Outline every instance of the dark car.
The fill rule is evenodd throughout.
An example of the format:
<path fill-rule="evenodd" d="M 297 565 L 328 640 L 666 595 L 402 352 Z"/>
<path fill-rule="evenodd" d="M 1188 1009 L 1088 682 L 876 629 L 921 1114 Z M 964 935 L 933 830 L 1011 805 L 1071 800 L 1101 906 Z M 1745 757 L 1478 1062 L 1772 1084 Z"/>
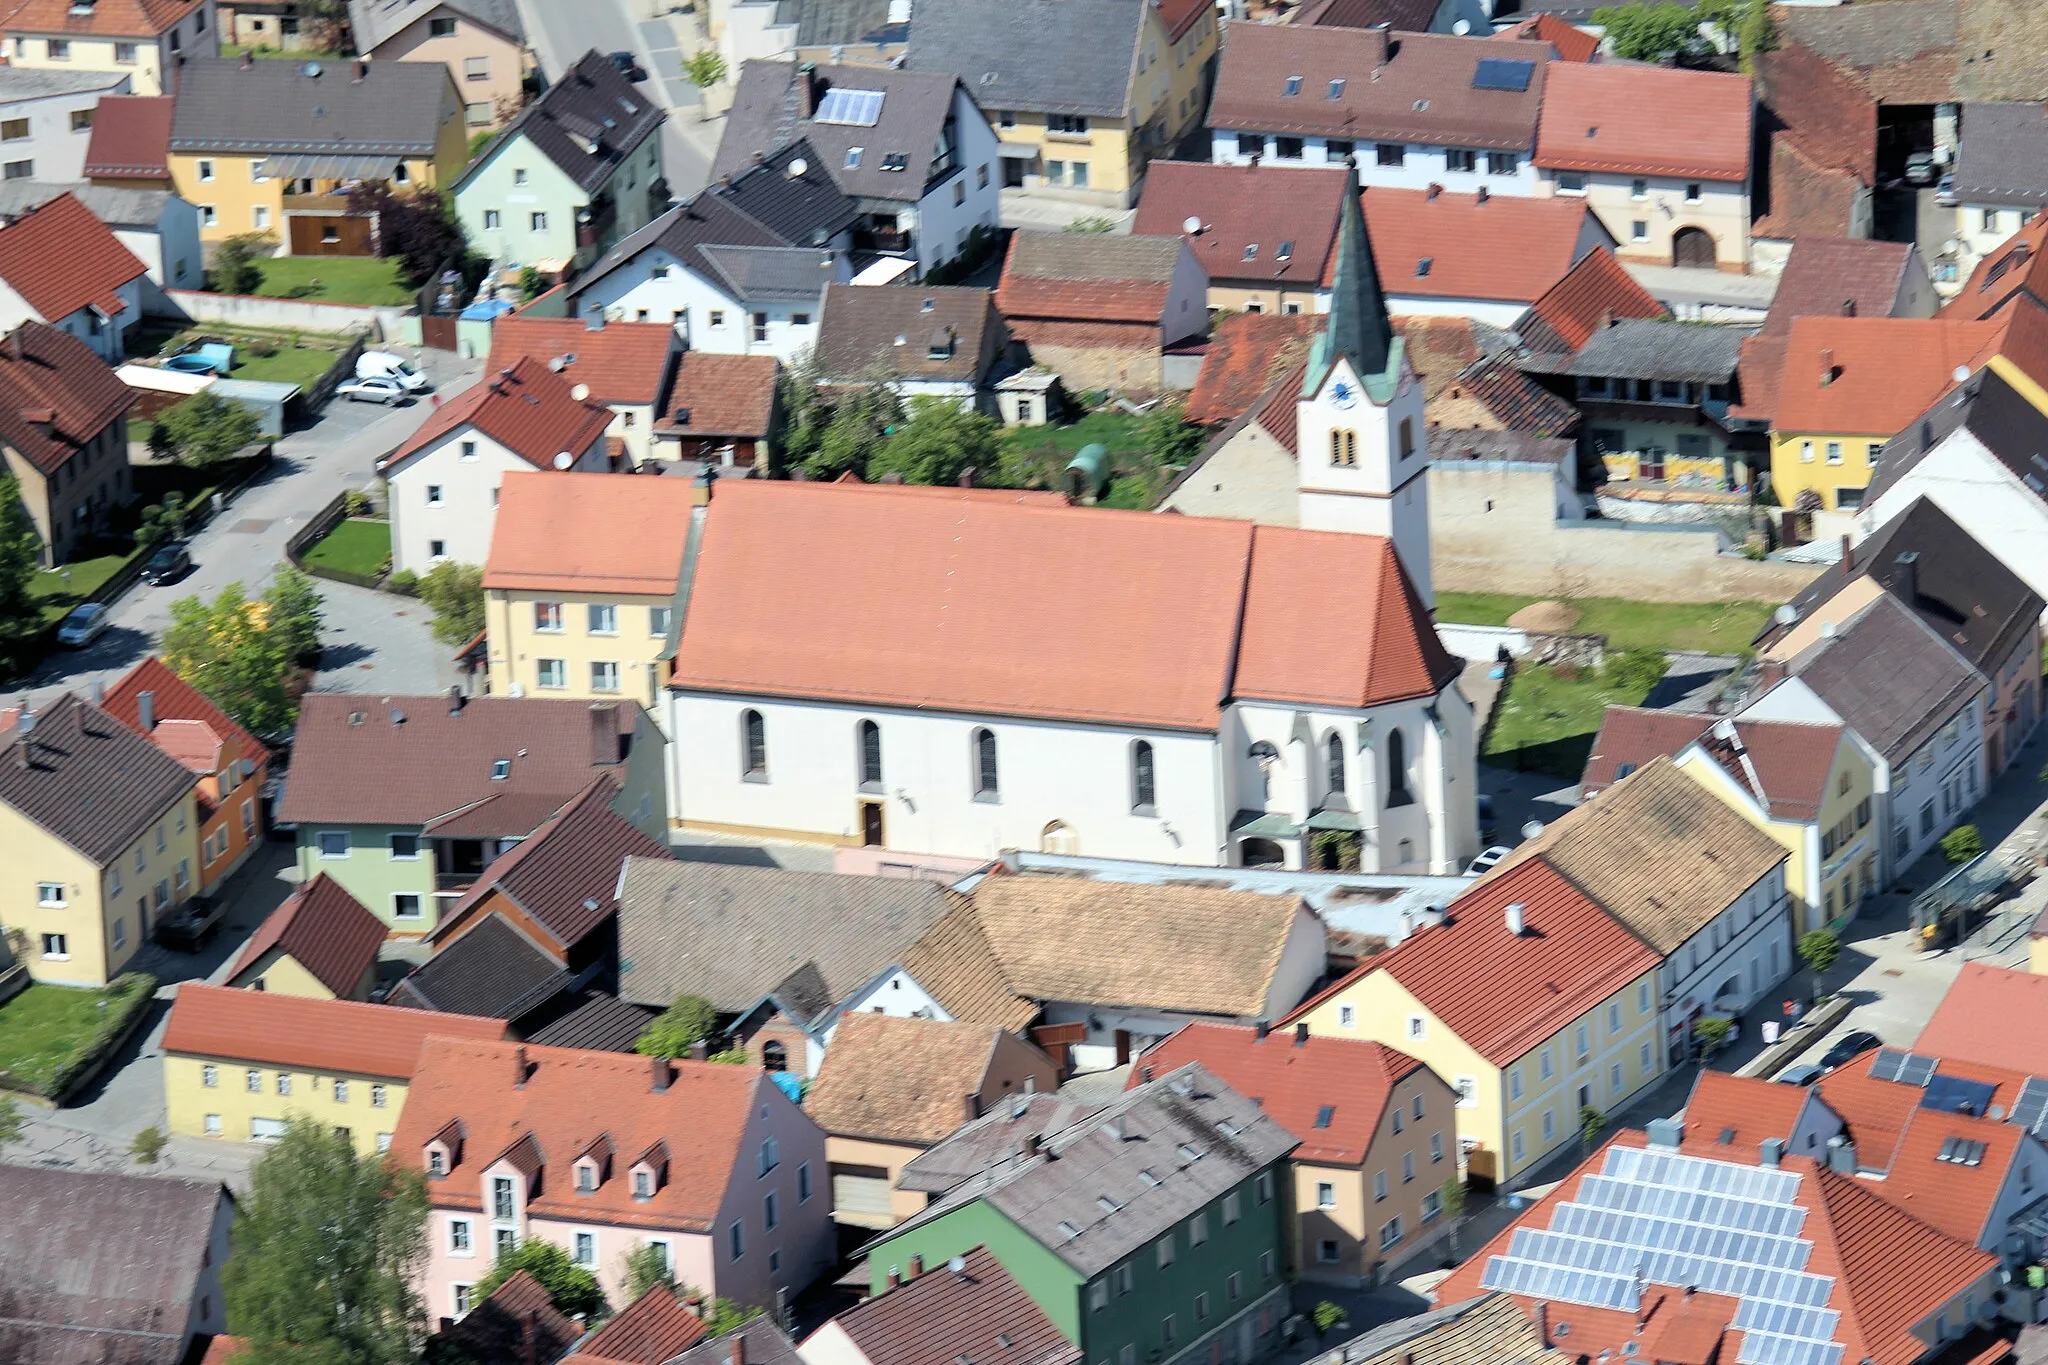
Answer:
<path fill-rule="evenodd" d="M 608 59 L 617 70 L 631 81 L 637 82 L 646 81 L 648 74 L 645 69 L 639 65 L 633 55 L 629 52 L 621 50 L 608 53 Z"/>
<path fill-rule="evenodd" d="M 1824 1070 L 1831 1071 L 1845 1064 L 1865 1051 L 1881 1045 L 1881 1040 L 1874 1034 L 1860 1029 L 1841 1035 L 1820 1059 L 1820 1065 Z"/>
<path fill-rule="evenodd" d="M 184 544 L 174 542 L 160 547 L 145 564 L 141 576 L 145 582 L 155 585 L 161 585 L 175 581 L 189 571 L 193 566 L 188 549 Z"/>

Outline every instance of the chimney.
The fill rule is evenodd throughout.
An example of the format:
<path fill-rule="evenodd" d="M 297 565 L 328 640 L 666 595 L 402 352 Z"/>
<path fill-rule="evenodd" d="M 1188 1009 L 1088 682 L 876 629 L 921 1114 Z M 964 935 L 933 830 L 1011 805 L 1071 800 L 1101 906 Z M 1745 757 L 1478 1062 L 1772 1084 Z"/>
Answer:
<path fill-rule="evenodd" d="M 1847 1137 L 1838 1135 L 1828 1141 L 1826 1154 L 1827 1164 L 1830 1169 L 1842 1174 L 1854 1176 L 1858 1166 L 1856 1144 Z"/>
<path fill-rule="evenodd" d="M 467 701 L 458 685 L 451 685 L 448 690 L 449 703 L 448 707 L 450 715 L 460 715 L 463 711 Z"/>
<path fill-rule="evenodd" d="M 907 1268 L 907 1280 L 916 1280 L 923 1272 L 923 1259 L 921 1254 L 912 1254 L 908 1261 Z"/>
<path fill-rule="evenodd" d="M 902 1277 L 899 1267 L 892 1266 L 887 1274 L 886 1285 L 887 1290 L 894 1290 L 902 1285 Z"/>
<path fill-rule="evenodd" d="M 1854 575 L 1854 563 L 1850 536 L 1845 533 L 1840 538 L 1840 566 L 1844 579 Z"/>
<path fill-rule="evenodd" d="M 1676 1150 L 1680 1146 L 1683 1136 L 1683 1124 L 1677 1120 L 1666 1118 L 1651 1120 L 1646 1127 L 1649 1146 L 1654 1149 Z"/>
<path fill-rule="evenodd" d="M 1764 1139 L 1760 1144 L 1760 1165 L 1769 1168 L 1774 1168 L 1781 1165 L 1785 1144 L 1784 1140 L 1776 1137 Z"/>
<path fill-rule="evenodd" d="M 523 1044 L 515 1047 L 515 1089 L 523 1090 L 528 1074 L 528 1066 L 526 1049 Z"/>
<path fill-rule="evenodd" d="M 1036 1133 L 1026 1134 L 1023 1146 L 1023 1155 L 1028 1158 L 1038 1155 L 1042 1145 L 1042 1136 Z"/>
<path fill-rule="evenodd" d="M 658 1056 L 650 1058 L 652 1078 L 651 1093 L 662 1094 L 669 1090 L 672 1078 L 670 1059 Z"/>
<path fill-rule="evenodd" d="M 11 357 L 16 361 L 23 361 L 25 357 L 21 328 L 17 327 L 9 336 L 8 340 Z"/>
<path fill-rule="evenodd" d="M 1255 1024 L 1256 1038 L 1261 1041 L 1268 1037 L 1270 1032 L 1270 1026 L 1267 1021 L 1261 1019 Z"/>
<path fill-rule="evenodd" d="M 1310 1035 L 1309 1025 L 1305 1020 L 1295 1024 L 1295 1033 L 1293 1046 L 1298 1048 L 1306 1045 Z"/>
<path fill-rule="evenodd" d="M 1821 387 L 1829 387 L 1839 375 L 1839 370 L 1834 364 L 1832 348 L 1823 348 L 1821 352 L 1821 368 L 1820 383 Z"/>
<path fill-rule="evenodd" d="M 1431 201 L 1436 200 L 1444 190 L 1442 184 L 1436 182 L 1432 182 L 1427 186 L 1426 193 L 1426 198 Z"/>
<path fill-rule="evenodd" d="M 599 332 L 604 329 L 606 322 L 603 303 L 593 303 L 589 305 L 586 323 L 586 330 L 592 332 Z"/>
<path fill-rule="evenodd" d="M 1487 203 L 1490 196 L 1488 188 L 1482 185 L 1477 189 L 1475 199 L 1475 204 L 1480 205 Z"/>
<path fill-rule="evenodd" d="M 1854 318 L 1857 314 L 1857 307 L 1856 300 L 1852 297 L 1843 299 L 1841 307 L 1841 316 Z"/>
<path fill-rule="evenodd" d="M 1551 1345 L 1547 1316 L 1548 1302 L 1539 1300 L 1534 1304 L 1532 1312 L 1532 1322 L 1540 1345 L 1547 1350 Z"/>
<path fill-rule="evenodd" d="M 1904 603 L 1911 608 L 1919 599 L 1917 577 L 1918 552 L 1906 552 L 1899 555 L 1896 560 L 1897 571 L 1896 590 Z"/>
<path fill-rule="evenodd" d="M 102 705 L 105 697 L 105 685 L 102 679 L 96 678 L 91 681 L 89 689 L 89 696 L 92 703 L 96 706 Z"/>
<path fill-rule="evenodd" d="M 138 693 L 137 700 L 139 725 L 144 733 L 152 733 L 157 726 L 156 701 L 154 691 L 146 689 Z"/>
<path fill-rule="evenodd" d="M 690 1045 L 687 1051 L 689 1059 L 695 1061 L 705 1061 L 708 1057 L 708 1040 L 700 1039 Z"/>
<path fill-rule="evenodd" d="M 1521 937 L 1525 931 L 1525 904 L 1520 902 L 1512 902 L 1505 907 L 1504 918 L 1506 929 L 1512 936 Z"/>
<path fill-rule="evenodd" d="M 729 1365 L 746 1365 L 744 1332 L 740 1331 L 733 1336 L 730 1343 L 731 1349 Z"/>
<path fill-rule="evenodd" d="M 815 64 L 807 62 L 799 66 L 797 89 L 798 115 L 799 119 L 809 119 L 815 111 L 823 92 Z"/>
<path fill-rule="evenodd" d="M 1145 1064 L 1140 1067 L 1140 1082 L 1150 1084 L 1154 1078 L 1153 1067 L 1149 1064 Z"/>
<path fill-rule="evenodd" d="M 1778 660 L 1765 660 L 1761 666 L 1759 676 L 1760 689 L 1768 690 L 1784 680 L 1787 674 L 1784 663 Z"/>
<path fill-rule="evenodd" d="M 246 71 L 253 70 L 254 62 L 253 56 L 251 50 L 245 49 L 242 55 L 240 65 L 240 69 Z"/>
<path fill-rule="evenodd" d="M 982 1105 L 980 1095 L 973 1093 L 963 1095 L 962 1113 L 964 1122 L 971 1122 L 981 1117 Z"/>

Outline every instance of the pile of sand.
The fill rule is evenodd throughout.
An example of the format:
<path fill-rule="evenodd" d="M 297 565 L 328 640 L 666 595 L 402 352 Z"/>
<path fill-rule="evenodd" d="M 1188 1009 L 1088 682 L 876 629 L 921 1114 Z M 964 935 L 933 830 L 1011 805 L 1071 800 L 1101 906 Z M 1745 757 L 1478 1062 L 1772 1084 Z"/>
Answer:
<path fill-rule="evenodd" d="M 1509 617 L 1507 623 L 1511 627 L 1532 632 L 1549 634 L 1570 632 L 1581 618 L 1578 609 L 1567 603 L 1554 600 L 1545 600 L 1533 603 L 1519 610 Z"/>

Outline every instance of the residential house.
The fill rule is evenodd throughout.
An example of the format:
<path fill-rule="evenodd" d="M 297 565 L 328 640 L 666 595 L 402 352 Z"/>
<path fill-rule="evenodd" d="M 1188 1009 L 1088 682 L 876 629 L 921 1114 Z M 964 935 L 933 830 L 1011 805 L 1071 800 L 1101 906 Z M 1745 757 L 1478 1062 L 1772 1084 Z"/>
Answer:
<path fill-rule="evenodd" d="M 491 545 L 501 485 L 509 472 L 529 469 L 553 472 L 607 472 L 614 466 L 605 435 L 615 417 L 610 408 L 586 396 L 543 361 L 523 356 L 439 407 L 415 433 L 377 463 L 377 471 L 388 481 L 394 569 L 423 573 L 439 562 L 484 563 Z"/>
<path fill-rule="evenodd" d="M 1758 127 L 1765 142 L 1758 149 L 1752 185 L 1751 268 L 1767 274 L 1784 265 L 1802 239 L 1866 240 L 1874 227 L 1880 123 L 1879 103 L 1849 74 L 1802 43 L 1782 43 L 1772 51 L 1753 54 L 1750 64 L 1756 81 Z"/>
<path fill-rule="evenodd" d="M 377 984 L 378 953 L 387 935 L 385 924 L 330 877 L 323 873 L 289 895 L 257 928 L 234 961 L 221 985 L 317 999 L 369 1000 Z"/>
<path fill-rule="evenodd" d="M 441 1316 L 439 1328 L 428 1341 L 427 1352 L 438 1356 L 445 1351 L 460 1359 L 531 1362 L 535 1365 L 554 1365 L 588 1333 L 583 1325 L 556 1310 L 547 1289 L 523 1268 L 504 1280 L 491 1294 L 459 1318 Z"/>
<path fill-rule="evenodd" d="M 825 1322 L 798 1349 L 804 1365 L 952 1365 L 961 1344 L 991 1339 L 1035 1365 L 1079 1365 L 1083 1354 L 987 1247 L 978 1247 L 923 1272 L 921 1259 L 913 1276 Z"/>
<path fill-rule="evenodd" d="M 134 500 L 128 458 L 127 412 L 136 396 L 79 336 L 30 320 L 14 327 L 0 346 L 0 456 L 17 483 L 22 504 L 41 541 L 42 567 L 53 567 L 79 557 L 109 526 L 116 507 Z M 4 256 L 8 237 L 14 229 L 0 229 L 0 256 Z"/>
<path fill-rule="evenodd" d="M 938 65 L 912 71 L 896 67 L 797 64 L 792 61 L 752 60 L 743 64 L 712 169 L 713 176 L 739 181 L 744 171 L 802 139 L 813 152 L 820 168 L 856 206 L 850 246 L 912 261 L 920 275 L 966 254 L 999 228 L 998 198 L 1001 185 L 996 135 L 964 78 Z M 825 246 L 807 235 L 791 245 Z"/>
<path fill-rule="evenodd" d="M 1743 270 L 1748 262 L 1751 219 L 1749 192 L 1754 97 L 1748 76 L 1626 63 L 1555 63 L 1548 65 L 1534 159 L 1543 193 L 1581 197 L 1620 242 L 1623 258 L 1681 266 Z"/>
<path fill-rule="evenodd" d="M 1959 283 L 2048 206 L 2048 162 L 2040 151 L 2048 125 L 2040 103 L 2003 102 L 1964 105 L 1958 112 L 1958 134 L 1953 168 L 1942 188 L 1942 202 L 1953 206 L 1955 225 L 1953 254 L 1944 246 L 1943 264 L 1950 279 Z"/>
<path fill-rule="evenodd" d="M 193 773 L 198 782 L 195 797 L 200 833 L 199 892 L 212 895 L 249 857 L 261 841 L 259 803 L 269 775 L 270 750 L 156 657 L 151 655 L 118 680 L 100 703 L 101 709 L 141 734 Z"/>
<path fill-rule="evenodd" d="M 1632 277 L 1611 251 L 1594 250 L 1581 256 L 1572 268 L 1533 301 L 1526 312 L 1512 323 L 1512 330 L 1539 370 L 1546 368 L 1540 361 L 1566 361 L 1578 355 L 1600 332 L 1620 322 L 1640 320 L 1660 321 L 1669 319 L 1669 310 Z"/>
<path fill-rule="evenodd" d="M 67 192 L 0 225 L 0 328 L 11 332 L 27 323 L 42 323 L 78 338 L 101 362 L 116 364 L 126 355 L 125 339 L 141 319 L 141 299 L 148 267 L 75 197 Z M 77 433 L 74 439 L 90 439 L 100 428 Z M 31 411 L 55 405 L 46 402 L 28 404 Z"/>
<path fill-rule="evenodd" d="M 237 1141 L 276 1141 L 294 1118 L 308 1118 L 350 1137 L 359 1155 L 387 1151 L 424 1053 L 430 1054 L 459 1039 L 497 1039 L 506 1036 L 502 1020 L 424 1012 L 339 998 L 226 988 L 185 981 L 174 998 L 162 1042 L 167 1129 L 172 1134 Z"/>
<path fill-rule="evenodd" d="M 1355 164 L 1366 187 L 1420 190 L 1435 184 L 1466 195 L 1483 188 L 1492 195 L 1523 197 L 1547 193 L 1532 164 L 1540 112 L 1555 68 L 1537 52 L 1478 45 L 1459 36 L 1306 23 L 1234 24 L 1224 48 L 1209 116 L 1211 161 L 1244 164 L 1256 160 L 1286 167 Z"/>
<path fill-rule="evenodd" d="M 650 432 L 663 414 L 684 350 L 675 329 L 655 322 L 609 325 L 602 314 L 593 313 L 588 323 L 518 313 L 496 318 L 491 327 L 489 363 L 503 368 L 525 358 L 547 365 L 572 385 L 587 388 L 587 399 L 607 405 L 615 416 L 607 435 L 621 444 L 623 457 L 636 465 L 649 458 L 655 443 Z"/>
<path fill-rule="evenodd" d="M 148 940 L 153 924 L 197 893 L 198 831 L 193 775 L 187 767 L 97 707 L 64 693 L 38 713 L 23 706 L 0 711 L 0 862 L 9 872 L 3 928 L 26 946 L 19 955 L 34 981 L 99 987 L 116 977 Z"/>
<path fill-rule="evenodd" d="M 1737 330 L 1651 318 L 1624 318 L 1590 334 L 1574 355 L 1529 360 L 1528 369 L 1552 375 L 1576 400 L 1589 452 L 1599 459 L 1608 481 L 1602 496 L 1627 497 L 1636 483 L 1746 494 L 1759 480 L 1765 458 L 1759 442 L 1745 439 L 1728 415 L 1734 401 L 1743 337 Z"/>
<path fill-rule="evenodd" d="M 1450 1232 L 1443 1205 L 1445 1184 L 1460 1180 L 1454 1112 L 1458 1092 L 1426 1065 L 1382 1043 L 1295 1031 L 1192 1023 L 1141 1056 L 1130 1080 L 1133 1086 L 1194 1061 L 1239 1093 L 1254 1097 L 1262 1111 L 1303 1141 L 1286 1159 L 1293 1216 L 1287 1239 L 1290 1267 L 1298 1279 L 1356 1285 L 1378 1283 L 1386 1269 L 1423 1251 Z"/>
<path fill-rule="evenodd" d="M 511 119 L 524 98 L 523 81 L 529 61 L 521 15 L 513 0 L 349 0 L 348 21 L 358 54 L 372 60 L 443 64 L 461 92 L 468 127 L 491 127 Z M 282 36 L 272 46 L 287 48 Z"/>
<path fill-rule="evenodd" d="M 740 1326 L 722 1335 L 703 1339 L 671 1360 L 665 1365 L 801 1365 L 796 1345 L 770 1315 L 763 1314 L 750 1319 Z"/>
<path fill-rule="evenodd" d="M 1363 211 L 1388 313 L 1398 316 L 1459 316 L 1503 327 L 1510 325 L 1589 254 L 1614 251 L 1616 239 L 1579 200 L 1495 197 L 1484 187 L 1469 196 L 1432 185 L 1425 189 L 1371 188 L 1363 196 Z"/>
<path fill-rule="evenodd" d="M 1165 371 L 1165 349 L 1206 334 L 1208 281 L 1194 254 L 1180 236 L 1089 234 L 1020 230 L 1013 232 L 994 301 L 1012 338 L 1027 350 L 1034 365 L 1055 372 L 1070 390 L 1105 388 L 1144 394 L 1170 387 Z"/>
<path fill-rule="evenodd" d="M 1100 1099 L 1083 1098 L 1070 1093 L 1030 1093 L 1013 1096 L 1009 1102 L 961 1127 L 943 1141 L 907 1163 L 898 1182 L 901 1189 L 921 1193 L 937 1198 L 1005 1159 L 1020 1155 L 1036 1139 L 1041 1147 L 1052 1136 L 1098 1113 L 1104 1107 Z"/>
<path fill-rule="evenodd" d="M 82 181 L 96 104 L 104 96 L 123 96 L 129 92 L 129 76 L 113 71 L 75 71 L 9 66 L 0 76 L 0 166 L 8 180 L 42 178 L 60 181 Z"/>
<path fill-rule="evenodd" d="M 1959 652 L 1896 596 L 1883 592 L 1835 622 L 1834 628 L 1787 658 L 1764 662 L 1760 685 L 1766 689 L 1740 710 L 1740 717 L 1844 724 L 1877 754 L 1878 829 L 1890 831 L 1877 872 L 1884 883 L 1899 878 L 1977 802 L 1985 787 L 1984 715 L 1992 687 Z"/>
<path fill-rule="evenodd" d="M 401 191 L 412 186 L 449 190 L 469 160 L 462 99 L 445 68 L 436 63 L 257 60 L 195 59 L 181 65 L 169 146 L 171 175 L 178 195 L 199 208 L 202 239 L 209 245 L 250 232 L 274 233 L 285 255 L 374 255 L 375 224 L 347 210 L 348 187 L 360 181 L 384 182 Z"/>
<path fill-rule="evenodd" d="M 1831 621 L 1840 622 L 1860 606 L 1871 586 L 1895 597 L 1956 650 L 1993 686 L 1985 706 L 1985 771 L 1992 776 L 2017 760 L 2039 719 L 2042 599 L 1934 502 L 1923 497 L 1849 550 L 1834 573 L 1822 576 L 1788 603 L 1794 618 L 1788 626 L 1767 626 L 1765 659 L 1791 658 Z"/>
<path fill-rule="evenodd" d="M 292 775 L 278 804 L 277 819 L 298 826 L 298 864 L 305 881 L 325 871 L 401 935 L 424 936 L 505 848 L 528 836 L 597 777 L 610 783 L 610 807 L 653 840 L 663 836 L 667 811 L 660 788 L 663 742 L 659 731 L 638 703 L 452 696 L 377 697 L 332 693 L 307 695 L 295 731 Z M 402 784 L 388 781 L 393 772 L 411 775 Z"/>
<path fill-rule="evenodd" d="M 1518 1365 L 1566 1365 L 1575 1358 L 1566 1350 L 1554 1350 L 1514 1297 L 1500 1292 L 1468 1298 L 1381 1325 L 1336 1347 L 1358 1365 L 1406 1365 L 1406 1361 L 1514 1361 Z"/>
<path fill-rule="evenodd" d="M 1880 886 L 1881 824 L 1873 831 L 1877 754 L 1842 724 L 1819 721 L 1713 720 L 1697 713 L 1609 706 L 1580 782 L 1581 797 L 1589 799 L 1659 756 L 1671 757 L 1679 770 L 1788 851 L 1784 876 L 1793 938 L 1844 921 Z"/>
<path fill-rule="evenodd" d="M 666 209 L 668 202 L 658 130 L 667 113 L 594 49 L 518 113 L 452 185 L 455 212 L 470 241 L 501 264 L 528 266 L 551 273 L 589 264 Z"/>
<path fill-rule="evenodd" d="M 1214 1359 L 1244 1365 L 1272 1348 L 1287 1305 L 1284 1273 L 1286 1205 L 1278 1196 L 1281 1161 L 1299 1142 L 1268 1113 L 1194 1062 L 1115 1098 L 1107 1107 L 973 1174 L 868 1247 L 870 1287 L 880 1303 L 907 1272 L 913 1285 L 926 1265 L 935 1268 L 984 1246 L 1085 1359 L 1114 1359 L 1123 1351 L 1157 1353 L 1161 1363 Z"/>
<path fill-rule="evenodd" d="M 592 473 L 563 476 L 537 470 L 506 475 L 483 581 L 492 696 L 561 695 L 600 698 L 626 696 L 657 710 L 663 681 L 660 661 L 669 648 L 673 606 L 683 571 L 694 491 L 688 480 L 632 478 Z"/>
<path fill-rule="evenodd" d="M 995 407 L 991 390 L 1007 352 L 1005 329 L 991 290 L 960 286 L 925 286 L 893 288 L 830 284 L 826 288 L 813 357 L 823 383 L 852 387 L 878 381 L 886 383 L 905 404 L 922 396 L 949 401 L 970 412 L 985 412 Z"/>
<path fill-rule="evenodd" d="M 1491 5 L 1485 0 L 1322 0 L 1301 10 L 1297 23 L 1362 29 L 1388 28 L 1405 32 L 1463 33 L 1489 26 Z M 1466 27 L 1457 28 L 1461 19 Z"/>
<path fill-rule="evenodd" d="M 1326 271 L 1334 251 L 1346 176 L 1337 168 L 1279 175 L 1258 165 L 1222 166 L 1211 163 L 1160 161 L 1149 170 L 1131 231 L 1146 235 L 1183 234 L 1208 278 L 1208 305 L 1221 313 L 1305 314 L 1327 311 Z"/>
<path fill-rule="evenodd" d="M 160 289 L 197 289 L 203 286 L 204 274 L 196 208 L 167 189 L 142 189 L 96 184 L 63 185 L 31 180 L 0 181 L 0 218 L 13 218 L 69 193 L 113 232 L 116 240 L 146 266 L 146 281 L 141 290 L 141 310 L 146 314 L 159 312 Z"/>
<path fill-rule="evenodd" d="M 95 185 L 150 190 L 172 190 L 173 183 L 169 167 L 169 144 L 176 101 L 170 96 L 119 95 L 102 97 L 94 108 L 91 131 L 80 177 Z"/>
<path fill-rule="evenodd" d="M 427 1253 L 416 1287 L 431 1311 L 461 1312 L 494 1256 L 536 1237 L 560 1246 L 616 1300 L 626 1293 L 625 1259 L 645 1245 L 657 1247 L 674 1282 L 742 1303 L 773 1303 L 806 1287 L 833 1262 L 828 1192 L 823 1184 L 825 1134 L 763 1073 L 751 1068 L 480 1040 L 447 1041 L 423 1052 L 393 1144 L 397 1159 L 425 1175 L 428 1202 Z"/>
<path fill-rule="evenodd" d="M 1201 124 L 1205 94 L 1220 41 L 1218 12 L 1202 0 L 1164 0 L 1157 6 L 1135 0 L 960 0 L 912 13 L 909 65 L 918 70 L 954 74 L 987 111 L 1001 141 L 999 185 L 1123 208 L 1132 204 L 1152 158 L 1162 156 Z M 1035 54 L 1050 47 L 1064 54 L 1058 63 L 1045 63 Z"/>
<path fill-rule="evenodd" d="M 805 1095 L 805 1112 L 825 1130 L 834 1217 L 841 1225 L 885 1229 L 923 1209 L 925 1196 L 895 1188 L 903 1165 L 968 1122 L 1007 1103 L 1010 1096 L 1058 1089 L 1058 1070 L 1043 1053 L 1010 1032 L 973 1023 L 850 1011 L 835 1028 L 831 1047 Z"/>
<path fill-rule="evenodd" d="M 200 1338 L 226 1330 L 226 1308 L 222 1282 L 237 1204 L 229 1190 L 217 1181 L 0 1165 L 0 1198 L 9 1210 L 8 1235 L 0 1245 L 0 1270 L 10 1287 L 11 1306 L 3 1337 L 6 1355 L 19 1360 L 91 1359 L 129 1365 L 184 1365 Z"/>
<path fill-rule="evenodd" d="M 693 464 L 699 469 L 714 467 L 722 472 L 766 474 L 773 464 L 773 439 L 779 424 L 779 363 L 773 355 L 728 355 L 693 350 L 681 356 L 666 412 L 653 423 L 654 455 L 666 472 L 681 472 Z"/>
<path fill-rule="evenodd" d="M 1492 35 L 1495 39 L 1528 41 L 1549 46 L 1554 54 L 1550 61 L 1588 62 L 1596 60 L 1600 44 L 1600 35 L 1566 22 L 1553 14 L 1539 11 L 1523 19 L 1495 29 Z"/>
<path fill-rule="evenodd" d="M 708 1329 L 700 1306 L 685 1304 L 670 1285 L 657 1283 L 577 1344 L 576 1353 L 595 1364 L 614 1361 L 619 1365 L 664 1365 L 705 1338 Z"/>
<path fill-rule="evenodd" d="M 67 0 L 25 0 L 0 17 L 0 35 L 5 35 L 7 60 L 11 68 L 117 72 L 129 76 L 134 94 L 146 96 L 182 94 L 176 85 L 192 64 L 215 56 L 220 40 L 214 0 L 100 0 L 83 5 Z"/>

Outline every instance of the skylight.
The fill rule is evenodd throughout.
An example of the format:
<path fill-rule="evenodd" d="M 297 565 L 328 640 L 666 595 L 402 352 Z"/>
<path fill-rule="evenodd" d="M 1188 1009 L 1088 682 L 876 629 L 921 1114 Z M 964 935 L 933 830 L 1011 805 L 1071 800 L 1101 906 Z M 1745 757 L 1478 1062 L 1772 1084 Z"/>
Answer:
<path fill-rule="evenodd" d="M 1328 87 L 1327 98 L 1333 100 L 1342 98 L 1347 81 L 1343 78 L 1333 78 L 1329 83 Z"/>
<path fill-rule="evenodd" d="M 1293 97 L 1300 94 L 1303 84 L 1303 78 L 1298 75 L 1291 75 L 1285 79 L 1284 96 Z"/>
<path fill-rule="evenodd" d="M 842 88 L 833 88 L 826 91 L 813 116 L 815 122 L 848 126 L 872 127 L 877 124 L 885 96 L 883 91 Z"/>

